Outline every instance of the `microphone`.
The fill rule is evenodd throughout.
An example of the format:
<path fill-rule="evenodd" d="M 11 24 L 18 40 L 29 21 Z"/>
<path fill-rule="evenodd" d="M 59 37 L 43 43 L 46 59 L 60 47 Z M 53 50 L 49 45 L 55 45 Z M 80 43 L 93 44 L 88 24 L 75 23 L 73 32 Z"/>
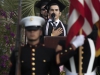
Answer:
<path fill-rule="evenodd" d="M 55 22 L 55 13 L 53 13 L 51 14 L 52 20 L 52 22 Z"/>
<path fill-rule="evenodd" d="M 55 13 L 52 13 L 51 15 L 53 26 L 54 29 L 56 29 L 56 25 L 54 24 L 55 20 Z"/>

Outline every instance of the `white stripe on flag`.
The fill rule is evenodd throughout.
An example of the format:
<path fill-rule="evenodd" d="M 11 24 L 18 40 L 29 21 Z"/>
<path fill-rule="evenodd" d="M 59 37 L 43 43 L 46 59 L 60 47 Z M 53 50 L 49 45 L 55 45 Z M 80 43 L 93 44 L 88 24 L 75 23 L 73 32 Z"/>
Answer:
<path fill-rule="evenodd" d="M 77 20 L 79 17 L 79 13 L 74 9 L 71 14 L 68 20 L 68 27 L 67 32 L 69 32 L 69 31 L 72 26 Z"/>
<path fill-rule="evenodd" d="M 91 11 L 92 15 L 92 21 L 94 25 L 99 19 L 99 16 L 95 10 L 92 4 L 91 0 L 85 0 L 86 3 Z"/>
<path fill-rule="evenodd" d="M 89 35 L 91 33 L 92 29 L 90 26 L 89 22 L 85 19 L 85 20 L 84 24 L 82 28 L 86 35 Z"/>
<path fill-rule="evenodd" d="M 78 0 L 83 6 L 84 6 L 84 0 Z"/>

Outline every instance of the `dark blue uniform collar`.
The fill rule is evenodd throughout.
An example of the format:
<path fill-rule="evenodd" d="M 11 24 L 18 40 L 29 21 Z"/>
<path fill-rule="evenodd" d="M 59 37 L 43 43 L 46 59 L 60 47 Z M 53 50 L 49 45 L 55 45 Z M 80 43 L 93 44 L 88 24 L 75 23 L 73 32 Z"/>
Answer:
<path fill-rule="evenodd" d="M 27 42 L 27 46 L 32 47 L 30 48 L 35 48 L 40 46 L 44 46 L 44 44 L 40 43 L 39 43 L 36 45 L 32 45 L 28 43 Z"/>

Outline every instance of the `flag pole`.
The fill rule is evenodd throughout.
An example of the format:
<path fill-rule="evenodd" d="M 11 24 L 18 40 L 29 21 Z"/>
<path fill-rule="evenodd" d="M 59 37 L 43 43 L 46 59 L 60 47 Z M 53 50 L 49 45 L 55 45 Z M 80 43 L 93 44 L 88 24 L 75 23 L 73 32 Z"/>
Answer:
<path fill-rule="evenodd" d="M 80 46 L 79 49 L 79 75 L 83 75 L 82 70 L 82 63 L 83 65 L 82 61 L 83 57 L 82 56 L 82 52 L 83 54 L 82 49 L 84 47 Z M 82 33 L 82 29 L 81 27 L 79 35 L 83 34 Z"/>
<path fill-rule="evenodd" d="M 22 0 L 19 0 L 18 11 L 18 23 L 16 29 L 17 29 L 16 34 L 16 41 L 15 46 L 16 54 L 15 52 L 16 58 L 16 66 L 15 75 L 21 75 L 20 68 L 20 55 L 21 41 L 21 27 L 20 23 L 21 17 L 21 10 Z"/>

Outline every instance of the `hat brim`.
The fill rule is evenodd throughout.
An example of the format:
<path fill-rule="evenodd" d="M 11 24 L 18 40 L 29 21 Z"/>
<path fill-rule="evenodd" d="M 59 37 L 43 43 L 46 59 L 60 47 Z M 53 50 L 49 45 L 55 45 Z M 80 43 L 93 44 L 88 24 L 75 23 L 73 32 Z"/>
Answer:
<path fill-rule="evenodd" d="M 37 4 L 36 2 L 35 7 L 39 8 L 39 9 L 43 6 L 48 4 L 49 1 L 37 1 Z"/>
<path fill-rule="evenodd" d="M 57 4 L 59 6 L 61 13 L 66 7 L 64 4 L 57 0 L 51 0 L 44 8 L 49 11 L 50 6 L 54 4 Z"/>
<path fill-rule="evenodd" d="M 38 30 L 42 28 L 41 26 L 29 26 L 24 28 L 28 31 L 34 31 Z"/>

